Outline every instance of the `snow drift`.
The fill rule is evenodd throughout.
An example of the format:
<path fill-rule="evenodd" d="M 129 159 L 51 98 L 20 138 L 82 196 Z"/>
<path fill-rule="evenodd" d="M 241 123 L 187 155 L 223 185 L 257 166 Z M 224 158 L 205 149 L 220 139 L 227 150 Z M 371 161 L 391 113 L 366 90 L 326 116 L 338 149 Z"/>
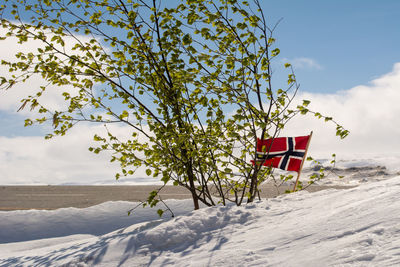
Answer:
<path fill-rule="evenodd" d="M 138 210 L 139 214 L 129 217 L 116 215 L 116 211 L 124 213 L 132 203 L 122 202 L 110 202 L 86 209 L 63 209 L 52 211 L 16 211 L 0 212 L 0 227 L 2 231 L 0 249 L 0 266 L 7 266 L 155 266 L 367 266 L 395 266 L 400 264 L 400 203 L 397 198 L 400 187 L 400 175 L 388 180 L 370 183 L 349 190 L 327 190 L 314 193 L 300 192 L 239 207 L 234 206 L 203 208 L 197 211 L 191 211 L 191 201 L 170 201 L 170 205 L 177 210 L 180 215 L 173 218 L 156 219 L 155 211 L 150 209 Z M 34 233 L 37 240 L 12 243 L 4 243 L 19 235 L 20 241 Z M 51 231 L 63 233 L 64 237 L 41 239 Z M 95 235 L 122 226 L 122 228 L 106 234 Z M 32 213 L 43 215 L 42 220 L 36 218 Z"/>

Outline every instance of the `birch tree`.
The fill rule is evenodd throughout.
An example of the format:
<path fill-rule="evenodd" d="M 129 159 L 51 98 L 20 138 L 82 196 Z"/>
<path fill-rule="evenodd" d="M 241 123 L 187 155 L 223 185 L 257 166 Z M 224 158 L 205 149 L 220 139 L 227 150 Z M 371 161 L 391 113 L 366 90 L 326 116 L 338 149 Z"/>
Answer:
<path fill-rule="evenodd" d="M 195 209 L 199 209 L 199 201 L 209 206 L 232 201 L 238 205 L 255 200 L 259 185 L 268 179 L 272 169 L 253 165 L 250 161 L 255 159 L 255 145 L 257 138 L 275 138 L 289 120 L 300 114 L 310 113 L 307 106 L 309 101 L 293 108 L 291 104 L 299 87 L 289 63 L 285 64 L 288 74 L 285 88 L 273 88 L 272 64 L 281 51 L 275 45 L 274 33 L 276 24 L 268 23 L 259 1 L 213 0 L 164 1 L 154 0 L 39 0 L 35 1 L 7 0 L 1 5 L 1 25 L 8 33 L 0 39 L 17 38 L 20 43 L 27 43 L 34 39 L 42 44 L 36 51 L 18 53 L 16 61 L 2 61 L 13 76 L 1 75 L 0 82 L 3 90 L 12 90 L 14 85 L 28 81 L 39 74 L 48 84 L 37 89 L 37 93 L 22 99 L 21 108 L 36 110 L 40 117 L 26 120 L 25 125 L 50 122 L 54 129 L 46 138 L 64 134 L 73 127 L 82 122 L 108 125 L 118 123 L 128 126 L 130 139 L 122 140 L 110 130 L 106 136 L 95 135 L 94 139 L 99 142 L 99 146 L 89 148 L 92 152 L 113 151 L 111 161 L 120 162 L 121 170 L 115 178 L 134 174 L 138 167 L 146 168 L 146 174 L 157 178 L 164 182 L 187 188 L 191 193 Z M 67 90 L 61 93 L 68 108 L 61 110 L 54 110 L 42 104 L 41 97 L 46 90 L 54 90 L 63 85 L 73 86 L 75 94 Z M 152 191 L 146 203 L 152 206 L 158 203 L 157 191 Z M 343 138 L 349 133 L 335 122 L 338 135 Z M 332 119 L 315 112 L 314 114 L 327 120 Z"/>

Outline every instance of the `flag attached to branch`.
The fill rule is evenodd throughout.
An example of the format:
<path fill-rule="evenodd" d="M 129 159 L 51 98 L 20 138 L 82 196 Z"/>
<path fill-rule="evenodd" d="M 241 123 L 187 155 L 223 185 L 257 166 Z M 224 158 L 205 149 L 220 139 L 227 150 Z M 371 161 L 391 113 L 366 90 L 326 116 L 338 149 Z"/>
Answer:
<path fill-rule="evenodd" d="M 282 170 L 299 172 L 301 170 L 303 159 L 306 153 L 311 135 L 310 136 L 288 137 L 280 137 L 272 139 L 260 140 L 262 139 L 257 139 L 257 146 L 256 163 L 261 164 L 264 166 L 269 166 L 282 169 Z"/>

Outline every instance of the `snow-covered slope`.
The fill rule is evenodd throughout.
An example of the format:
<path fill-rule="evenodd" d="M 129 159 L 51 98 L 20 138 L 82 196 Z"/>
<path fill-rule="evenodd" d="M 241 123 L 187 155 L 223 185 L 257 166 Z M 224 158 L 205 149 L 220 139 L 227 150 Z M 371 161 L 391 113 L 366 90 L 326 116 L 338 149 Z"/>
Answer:
<path fill-rule="evenodd" d="M 238 207 L 234 206 L 203 208 L 197 211 L 191 211 L 191 202 L 187 200 L 181 201 L 170 201 L 170 205 L 176 209 L 178 216 L 171 218 L 157 219 L 153 209 L 138 210 L 136 214 L 127 218 L 125 211 L 134 203 L 118 202 L 111 202 L 86 209 L 63 209 L 52 211 L 22 211 L 0 212 L 0 227 L 1 231 L 0 266 L 57 266 L 65 264 L 69 266 L 400 266 L 400 204 L 398 197 L 400 190 L 400 175 L 391 179 L 367 184 L 349 190 L 327 190 L 314 193 L 301 192 Z M 23 240 L 37 238 L 37 240 L 13 243 L 3 243 L 13 239 Z M 50 236 L 50 232 L 57 232 L 64 237 L 41 239 Z M 118 230 L 105 234 L 114 228 Z"/>

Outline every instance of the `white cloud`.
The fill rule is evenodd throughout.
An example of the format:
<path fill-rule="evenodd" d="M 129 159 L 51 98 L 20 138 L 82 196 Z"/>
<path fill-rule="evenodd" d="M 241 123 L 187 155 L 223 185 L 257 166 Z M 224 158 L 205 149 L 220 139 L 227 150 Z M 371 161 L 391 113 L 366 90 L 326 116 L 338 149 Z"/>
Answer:
<path fill-rule="evenodd" d="M 95 133 L 105 136 L 106 132 L 105 128 L 100 125 L 88 125 L 82 124 L 73 128 L 64 136 L 46 140 L 42 137 L 0 137 L 0 184 L 67 184 L 83 183 L 90 184 L 96 182 L 108 182 L 111 184 L 119 184 L 115 179 L 115 175 L 120 169 L 118 163 L 110 163 L 111 154 L 106 152 L 95 154 L 88 151 L 88 147 L 92 146 L 96 147 L 101 144 L 92 140 Z M 110 125 L 108 128 L 116 135 L 124 139 L 128 137 L 132 130 L 125 126 Z M 146 177 L 143 170 L 136 173 L 136 177 Z M 124 177 L 122 177 L 120 182 L 124 182 Z"/>
<path fill-rule="evenodd" d="M 311 58 L 302 57 L 298 57 L 296 58 L 291 59 L 285 58 L 281 60 L 285 63 L 289 63 L 296 69 L 314 69 L 319 70 L 324 68 L 315 60 Z"/>
<path fill-rule="evenodd" d="M 399 103 L 400 97 L 400 62 L 394 65 L 392 72 L 373 80 L 367 85 L 362 85 L 334 94 L 324 94 L 302 93 L 297 96 L 298 101 L 305 99 L 311 100 L 310 109 L 317 111 L 332 117 L 347 129 L 350 130 L 350 135 L 345 139 L 341 141 L 335 135 L 335 127 L 330 123 L 326 123 L 311 116 L 299 117 L 288 124 L 287 129 L 285 133 L 293 135 L 300 134 L 305 134 L 314 129 L 314 135 L 310 150 L 320 153 L 328 151 L 342 153 L 362 154 L 367 153 L 373 154 L 380 153 L 394 153 L 400 151 L 400 107 Z"/>
<path fill-rule="evenodd" d="M 21 100 L 31 95 L 35 95 L 37 92 L 41 91 L 40 86 L 46 86 L 49 82 L 44 81 L 40 75 L 35 74 L 24 83 L 20 83 L 7 90 L 0 90 L 0 110 L 11 112 L 17 111 L 22 104 Z M 18 52 L 29 53 L 29 52 L 38 53 L 37 49 L 44 46 L 40 40 L 29 40 L 29 42 L 23 44 L 19 44 L 17 38 L 11 37 L 4 40 L 0 41 L 0 59 L 13 62 L 17 60 L 15 56 Z M 50 110 L 56 110 L 65 109 L 67 106 L 62 95 L 65 91 L 69 92 L 72 96 L 77 95 L 78 89 L 74 88 L 71 86 L 55 86 L 51 85 L 47 89 L 40 98 L 40 103 Z M 67 53 L 80 55 L 78 51 L 72 51 L 72 47 L 76 44 L 76 41 L 70 37 L 65 37 L 66 44 L 64 48 Z M 8 73 L 8 68 L 0 64 L 0 74 L 10 79 L 12 74 L 18 75 L 18 72 Z M 30 114 L 29 108 L 20 111 L 21 115 L 26 115 Z M 6 30 L 0 27 L 0 36 L 5 36 Z M 90 39 L 86 36 L 78 36 L 84 42 Z"/>

